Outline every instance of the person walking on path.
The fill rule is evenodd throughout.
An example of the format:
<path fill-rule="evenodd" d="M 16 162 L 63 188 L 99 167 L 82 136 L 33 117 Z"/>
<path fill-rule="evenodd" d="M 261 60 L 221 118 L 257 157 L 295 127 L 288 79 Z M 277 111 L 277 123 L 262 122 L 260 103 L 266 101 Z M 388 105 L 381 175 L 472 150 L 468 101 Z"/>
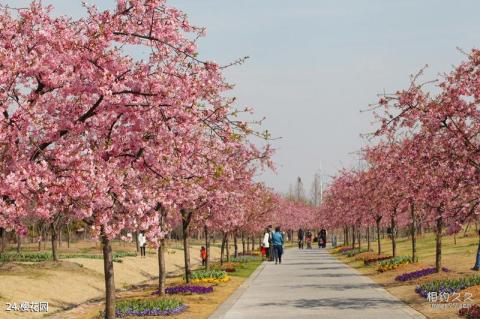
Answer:
<path fill-rule="evenodd" d="M 205 247 L 203 246 L 201 246 L 201 248 L 200 253 L 202 262 L 202 266 L 206 266 L 207 262 L 207 252 Z"/>
<path fill-rule="evenodd" d="M 141 231 L 138 235 L 138 241 L 140 249 L 141 257 L 145 257 L 146 255 L 146 239 L 144 231 Z"/>
<path fill-rule="evenodd" d="M 283 235 L 280 230 L 280 226 L 276 227 L 272 237 L 273 246 L 275 251 L 275 264 L 280 263 L 280 265 L 282 261 L 283 247 L 284 242 Z"/>
<path fill-rule="evenodd" d="M 270 229 L 267 227 L 263 236 L 262 245 L 262 251 L 265 251 L 266 259 L 269 260 L 270 260 Z"/>
<path fill-rule="evenodd" d="M 306 239 L 307 249 L 312 249 L 312 236 L 313 238 L 311 231 L 309 230 L 307 230 L 306 235 Z"/>
<path fill-rule="evenodd" d="M 269 225 L 267 229 L 268 229 L 269 239 L 269 256 L 268 260 L 271 261 L 273 261 L 275 256 L 275 251 L 274 249 L 272 239 L 273 241 L 273 236 L 272 225 Z"/>
<path fill-rule="evenodd" d="M 305 233 L 303 229 L 301 227 L 298 231 L 298 245 L 299 249 L 304 249 L 304 241 Z"/>

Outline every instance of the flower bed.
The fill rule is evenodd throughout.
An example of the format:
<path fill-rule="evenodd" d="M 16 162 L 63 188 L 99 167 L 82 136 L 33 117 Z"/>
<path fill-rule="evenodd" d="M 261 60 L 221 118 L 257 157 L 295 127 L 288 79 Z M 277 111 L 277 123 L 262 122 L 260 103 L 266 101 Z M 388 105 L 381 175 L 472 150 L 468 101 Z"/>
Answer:
<path fill-rule="evenodd" d="M 236 258 L 234 257 L 230 258 L 230 262 L 235 263 L 246 263 L 254 261 L 261 261 L 263 257 L 259 256 L 254 256 L 246 255 L 244 256 L 239 256 Z"/>
<path fill-rule="evenodd" d="M 191 277 L 192 281 L 192 283 L 219 283 L 228 281 L 230 279 L 227 275 L 225 271 L 218 270 L 212 269 L 213 270 L 205 271 L 205 270 L 193 272 Z"/>
<path fill-rule="evenodd" d="M 375 257 L 364 259 L 364 265 L 369 265 L 373 263 L 376 263 L 382 261 L 387 260 L 392 258 L 392 256 L 378 256 L 376 257 Z"/>
<path fill-rule="evenodd" d="M 402 281 L 402 282 L 411 280 L 426 276 L 432 274 L 436 272 L 436 267 L 431 267 L 433 268 L 427 268 L 412 272 L 406 273 L 400 275 L 395 278 L 396 281 Z M 442 267 L 442 271 L 447 272 L 449 272 L 448 268 Z"/>
<path fill-rule="evenodd" d="M 427 298 L 429 292 L 435 292 L 439 295 L 445 293 L 453 293 L 472 286 L 480 285 L 480 276 L 477 275 L 464 278 L 456 279 L 436 280 L 425 283 L 420 285 L 416 287 L 415 291 L 420 295 L 425 298 Z"/>
<path fill-rule="evenodd" d="M 231 273 L 236 272 L 236 269 L 234 268 L 225 268 L 224 271 L 228 273 Z"/>
<path fill-rule="evenodd" d="M 343 246 L 345 247 L 340 247 L 338 250 L 338 252 L 343 254 L 353 249 L 351 246 Z"/>
<path fill-rule="evenodd" d="M 243 254 L 244 253 L 239 253 L 239 256 L 257 256 L 261 255 L 257 252 L 249 252 L 251 253 L 247 253 Z"/>
<path fill-rule="evenodd" d="M 205 287 L 207 286 L 182 285 L 177 286 L 167 287 L 164 292 L 167 294 L 203 294 L 212 293 L 213 291 L 213 286 Z M 152 294 L 158 295 L 160 291 L 156 291 Z"/>
<path fill-rule="evenodd" d="M 361 249 L 355 248 L 357 249 L 352 249 L 344 252 L 343 254 L 347 255 L 348 257 L 352 257 L 358 254 L 368 252 L 369 250 L 365 248 Z"/>
<path fill-rule="evenodd" d="M 480 306 L 476 305 L 472 305 L 471 307 L 467 308 L 463 308 L 459 310 L 459 315 L 468 319 L 480 319 Z"/>
<path fill-rule="evenodd" d="M 0 254 L 0 262 L 40 262 L 54 259 L 51 252 L 25 252 L 21 253 L 11 252 L 7 252 Z M 71 253 L 69 254 L 59 254 L 60 259 L 78 258 L 99 259 L 103 259 L 103 255 L 97 254 L 75 253 Z M 120 251 L 118 252 L 113 252 L 112 256 L 114 262 L 122 262 L 121 258 L 129 256 L 136 256 L 137 254 L 133 252 L 126 252 Z"/>
<path fill-rule="evenodd" d="M 116 307 L 116 317 L 141 316 L 162 316 L 178 314 L 184 311 L 188 307 L 182 302 L 175 299 L 139 299 L 125 300 L 117 302 Z"/>
<path fill-rule="evenodd" d="M 222 270 L 227 271 L 228 273 L 227 269 L 234 269 L 242 267 L 241 263 L 239 262 L 228 262 L 221 264 L 219 263 L 215 263 L 211 265 L 211 269 Z"/>
<path fill-rule="evenodd" d="M 398 256 L 379 262 L 377 269 L 377 271 L 382 272 L 395 269 L 402 265 L 407 264 L 412 262 L 411 257 L 407 256 Z"/>

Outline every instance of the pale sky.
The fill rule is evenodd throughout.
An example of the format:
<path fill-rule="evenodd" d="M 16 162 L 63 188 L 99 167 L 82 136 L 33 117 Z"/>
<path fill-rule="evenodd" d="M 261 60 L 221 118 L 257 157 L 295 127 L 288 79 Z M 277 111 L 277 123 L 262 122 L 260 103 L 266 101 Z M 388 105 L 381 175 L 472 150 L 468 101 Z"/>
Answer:
<path fill-rule="evenodd" d="M 359 134 L 373 132 L 372 115 L 359 112 L 375 101 L 378 93 L 395 91 L 407 87 L 410 76 L 426 64 L 430 66 L 425 79 L 438 78 L 438 73 L 448 71 L 464 57 L 457 47 L 466 51 L 479 46 L 480 23 L 478 19 L 480 4 L 479 0 L 270 0 L 173 0 L 168 3 L 181 9 L 188 14 L 192 24 L 207 27 L 207 35 L 200 43 L 200 51 L 203 58 L 225 64 L 247 55 L 251 57 L 246 64 L 229 69 L 226 73 L 228 81 L 237 85 L 233 93 L 238 99 L 239 106 L 252 106 L 259 117 L 267 117 L 264 125 L 274 136 L 283 138 L 272 143 L 277 150 L 274 159 L 278 166 L 276 174 L 265 174 L 259 178 L 279 191 L 285 192 L 298 175 L 302 178 L 308 192 L 314 173 L 321 168 L 324 174 L 333 175 L 341 167 L 354 167 L 358 162 L 355 153 L 363 145 Z M 44 4 L 54 4 L 57 13 L 78 16 L 83 12 L 80 0 L 44 0 Z M 0 0 L 0 3 L 19 7 L 28 4 L 29 0 Z M 101 9 L 113 4 L 113 0 L 96 0 L 87 2 L 101 4 Z"/>

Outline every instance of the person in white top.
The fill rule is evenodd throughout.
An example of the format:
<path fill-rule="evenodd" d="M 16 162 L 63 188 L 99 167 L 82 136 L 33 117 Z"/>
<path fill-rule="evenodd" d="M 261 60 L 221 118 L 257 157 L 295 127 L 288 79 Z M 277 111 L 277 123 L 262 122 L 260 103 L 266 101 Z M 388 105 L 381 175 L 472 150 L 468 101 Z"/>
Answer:
<path fill-rule="evenodd" d="M 138 238 L 139 248 L 140 246 L 141 257 L 145 257 L 146 255 L 146 239 L 144 231 L 142 231 L 138 234 Z"/>
<path fill-rule="evenodd" d="M 262 242 L 262 248 L 264 248 L 266 255 L 266 259 L 269 260 L 270 260 L 270 246 L 271 236 L 271 232 L 269 227 L 268 226 L 265 230 Z"/>

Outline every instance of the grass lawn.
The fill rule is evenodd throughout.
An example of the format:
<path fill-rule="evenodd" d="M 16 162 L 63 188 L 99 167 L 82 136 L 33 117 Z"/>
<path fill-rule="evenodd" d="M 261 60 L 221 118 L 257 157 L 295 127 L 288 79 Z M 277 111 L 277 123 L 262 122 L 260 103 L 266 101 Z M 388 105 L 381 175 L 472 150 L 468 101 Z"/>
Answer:
<path fill-rule="evenodd" d="M 361 272 L 386 288 L 389 292 L 408 304 L 423 314 L 428 318 L 441 319 L 461 318 L 457 315 L 458 309 L 434 309 L 429 302 L 415 293 L 415 288 L 418 284 L 435 279 L 458 278 L 472 275 L 480 273 L 470 270 L 474 264 L 475 260 L 478 242 L 478 238 L 473 230 L 464 237 L 462 232 L 456 236 L 456 244 L 453 236 L 444 236 L 442 239 L 442 266 L 446 267 L 452 271 L 448 273 L 444 273 L 434 274 L 411 281 L 405 282 L 401 282 L 395 281 L 395 277 L 401 274 L 429 267 L 435 266 L 435 236 L 431 233 L 424 234 L 417 238 L 417 249 L 418 263 L 405 265 L 393 270 L 388 271 L 381 273 L 377 272 L 375 265 L 367 266 L 361 261 L 341 255 L 335 255 L 338 259 Z M 397 239 L 397 256 L 411 256 L 411 239 L 407 237 Z M 390 239 L 386 238 L 381 240 L 382 254 L 387 255 L 392 255 L 392 247 Z M 476 286 L 464 290 L 473 293 L 473 297 L 474 303 L 480 303 L 480 287 Z M 376 252 L 377 250 L 377 242 L 371 242 L 371 249 Z M 364 241 L 361 248 L 368 247 Z"/>

